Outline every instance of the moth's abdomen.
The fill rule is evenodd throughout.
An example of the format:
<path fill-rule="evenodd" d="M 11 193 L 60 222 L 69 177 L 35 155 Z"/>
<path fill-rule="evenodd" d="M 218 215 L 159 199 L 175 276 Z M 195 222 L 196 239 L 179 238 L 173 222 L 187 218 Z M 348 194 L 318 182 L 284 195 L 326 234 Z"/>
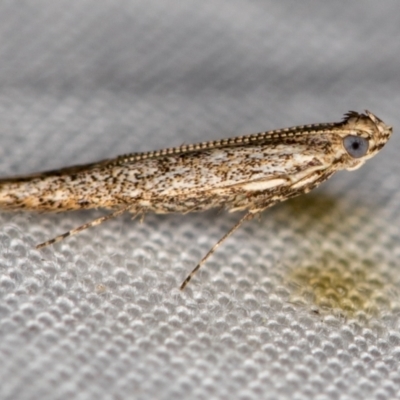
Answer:
<path fill-rule="evenodd" d="M 96 191 L 90 178 L 86 175 L 84 180 L 78 175 L 55 175 L 24 177 L 20 178 L 0 180 L 0 209 L 13 210 L 32 210 L 42 212 L 53 212 L 103 207 L 112 206 L 113 200 L 107 197 L 104 193 L 101 195 Z"/>
<path fill-rule="evenodd" d="M 76 200 L 68 196 L 68 190 L 65 188 L 54 191 L 54 182 L 50 176 L 43 180 L 34 179 L 30 180 L 14 179 L 16 180 L 4 180 L 0 181 L 0 208 L 8 210 L 24 210 L 47 211 L 55 211 L 67 208 L 72 210 L 85 207 L 79 207 Z"/>

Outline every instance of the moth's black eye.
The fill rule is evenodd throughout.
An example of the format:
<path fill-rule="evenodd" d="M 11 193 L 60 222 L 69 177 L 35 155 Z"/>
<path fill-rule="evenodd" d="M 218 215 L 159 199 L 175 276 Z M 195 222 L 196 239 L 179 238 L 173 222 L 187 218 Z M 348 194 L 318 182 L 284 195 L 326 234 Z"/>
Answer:
<path fill-rule="evenodd" d="M 369 146 L 369 141 L 366 139 L 358 136 L 348 135 L 350 136 L 346 136 L 343 140 L 343 144 L 346 150 L 351 157 L 355 158 L 359 158 L 365 156 L 368 150 Z"/>

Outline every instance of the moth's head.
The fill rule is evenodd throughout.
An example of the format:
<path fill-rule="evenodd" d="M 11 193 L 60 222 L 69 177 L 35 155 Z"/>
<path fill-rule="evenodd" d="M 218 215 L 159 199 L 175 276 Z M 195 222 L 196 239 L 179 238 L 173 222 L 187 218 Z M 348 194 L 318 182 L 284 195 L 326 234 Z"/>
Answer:
<path fill-rule="evenodd" d="M 341 135 L 343 148 L 346 153 L 347 165 L 346 169 L 351 170 L 357 169 L 367 160 L 372 157 L 386 144 L 392 133 L 392 127 L 387 125 L 372 113 L 366 110 L 364 114 L 359 113 L 352 111 L 346 114 L 344 119 L 341 125 L 345 134 Z"/>

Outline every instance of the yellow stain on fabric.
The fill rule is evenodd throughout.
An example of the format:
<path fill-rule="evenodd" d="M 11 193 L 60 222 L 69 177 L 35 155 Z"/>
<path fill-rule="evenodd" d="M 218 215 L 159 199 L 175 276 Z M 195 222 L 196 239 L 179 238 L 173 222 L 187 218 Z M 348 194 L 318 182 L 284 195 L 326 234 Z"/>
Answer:
<path fill-rule="evenodd" d="M 318 261 L 302 266 L 293 269 L 288 279 L 292 287 L 292 301 L 308 302 L 316 306 L 319 312 L 339 311 L 344 316 L 349 318 L 355 317 L 357 313 L 364 312 L 367 318 L 377 317 L 385 310 L 390 310 L 393 300 L 389 282 L 385 282 L 383 278 L 377 273 L 372 273 L 373 265 L 365 260 L 355 260 L 356 256 L 348 253 L 346 258 L 342 254 L 339 259 L 335 254 L 327 252 L 322 255 Z"/>

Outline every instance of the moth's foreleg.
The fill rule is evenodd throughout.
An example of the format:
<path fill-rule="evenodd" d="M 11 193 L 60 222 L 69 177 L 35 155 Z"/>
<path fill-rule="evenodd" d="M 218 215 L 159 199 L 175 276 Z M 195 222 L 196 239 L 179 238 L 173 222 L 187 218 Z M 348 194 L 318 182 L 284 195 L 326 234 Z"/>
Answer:
<path fill-rule="evenodd" d="M 194 275 L 211 255 L 213 254 L 223 241 L 233 234 L 242 224 L 244 222 L 253 218 L 257 214 L 252 212 L 248 212 L 217 242 L 201 260 L 185 279 L 179 288 L 182 290 L 186 287 Z"/>

